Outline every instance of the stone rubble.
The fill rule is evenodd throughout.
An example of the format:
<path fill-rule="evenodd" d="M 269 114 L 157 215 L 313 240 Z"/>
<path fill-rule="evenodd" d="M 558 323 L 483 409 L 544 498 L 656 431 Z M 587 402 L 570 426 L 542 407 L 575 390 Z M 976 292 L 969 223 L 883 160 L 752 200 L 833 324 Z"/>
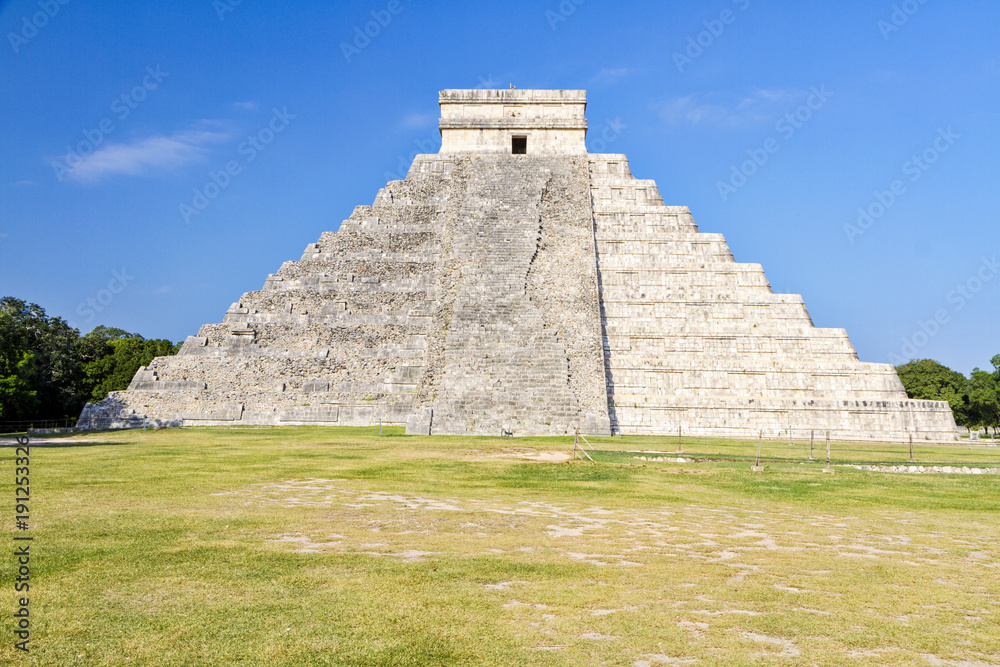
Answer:
<path fill-rule="evenodd" d="M 952 466 L 931 466 L 897 465 L 893 466 L 887 465 L 864 465 L 844 464 L 840 467 L 848 467 L 861 470 L 881 472 L 916 474 L 936 473 L 953 474 L 979 475 L 988 474 L 996 474 L 1000 473 L 1000 468 L 975 468 Z"/>

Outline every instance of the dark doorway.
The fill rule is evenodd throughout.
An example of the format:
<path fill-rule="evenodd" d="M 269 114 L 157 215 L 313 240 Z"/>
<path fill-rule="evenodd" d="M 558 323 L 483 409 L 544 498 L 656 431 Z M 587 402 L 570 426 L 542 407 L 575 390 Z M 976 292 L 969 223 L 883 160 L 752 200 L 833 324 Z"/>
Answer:
<path fill-rule="evenodd" d="M 527 154 L 527 136 L 512 136 L 512 154 Z"/>

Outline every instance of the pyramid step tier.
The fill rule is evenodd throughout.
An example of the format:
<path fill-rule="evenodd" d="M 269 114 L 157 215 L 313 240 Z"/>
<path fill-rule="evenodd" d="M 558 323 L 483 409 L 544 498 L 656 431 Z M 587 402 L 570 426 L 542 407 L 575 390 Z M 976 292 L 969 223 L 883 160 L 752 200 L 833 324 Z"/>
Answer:
<path fill-rule="evenodd" d="M 762 432 L 764 437 L 788 439 L 789 428 L 793 438 L 801 442 L 813 434 L 818 446 L 828 430 L 832 440 L 873 441 L 906 441 L 912 434 L 915 440 L 954 441 L 955 431 L 948 425 L 952 413 L 945 402 L 897 400 L 853 396 L 849 399 L 756 399 L 714 395 L 651 399 L 644 404 L 634 396 L 631 400 L 616 396 L 616 415 L 622 432 L 633 434 L 676 434 L 679 427 L 683 435 L 722 437 L 755 437 Z"/>

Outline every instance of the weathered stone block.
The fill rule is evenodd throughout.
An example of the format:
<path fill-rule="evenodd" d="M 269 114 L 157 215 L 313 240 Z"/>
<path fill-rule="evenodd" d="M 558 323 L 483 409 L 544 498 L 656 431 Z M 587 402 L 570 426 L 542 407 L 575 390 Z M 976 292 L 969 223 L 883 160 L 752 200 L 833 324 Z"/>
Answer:
<path fill-rule="evenodd" d="M 432 427 L 433 408 L 423 408 L 418 412 L 408 416 L 406 422 L 406 433 L 416 435 L 430 435 Z"/>

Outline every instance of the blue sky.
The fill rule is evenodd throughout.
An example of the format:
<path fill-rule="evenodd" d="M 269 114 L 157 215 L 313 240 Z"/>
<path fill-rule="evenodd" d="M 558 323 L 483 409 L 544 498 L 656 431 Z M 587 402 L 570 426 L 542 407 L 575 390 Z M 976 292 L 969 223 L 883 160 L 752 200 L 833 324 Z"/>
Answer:
<path fill-rule="evenodd" d="M 762 263 L 775 292 L 801 293 L 817 326 L 846 328 L 863 361 L 931 357 L 965 373 L 1000 353 L 1000 270 L 992 264 L 1000 251 L 999 6 L 996 2 L 926 0 L 811 3 L 747 0 L 612 3 L 593 0 L 416 3 L 408 1 L 274 3 L 261 0 L 208 0 L 149 3 L 73 0 L 0 1 L 0 293 L 36 302 L 85 331 L 99 323 L 181 341 L 201 324 L 219 321 L 229 305 L 350 215 L 354 205 L 369 204 L 386 180 L 401 177 L 415 152 L 437 152 L 437 91 L 446 88 L 506 87 L 588 89 L 589 150 L 627 154 L 635 177 L 656 179 L 666 204 L 689 206 L 702 231 L 724 233 L 738 261 Z"/>

